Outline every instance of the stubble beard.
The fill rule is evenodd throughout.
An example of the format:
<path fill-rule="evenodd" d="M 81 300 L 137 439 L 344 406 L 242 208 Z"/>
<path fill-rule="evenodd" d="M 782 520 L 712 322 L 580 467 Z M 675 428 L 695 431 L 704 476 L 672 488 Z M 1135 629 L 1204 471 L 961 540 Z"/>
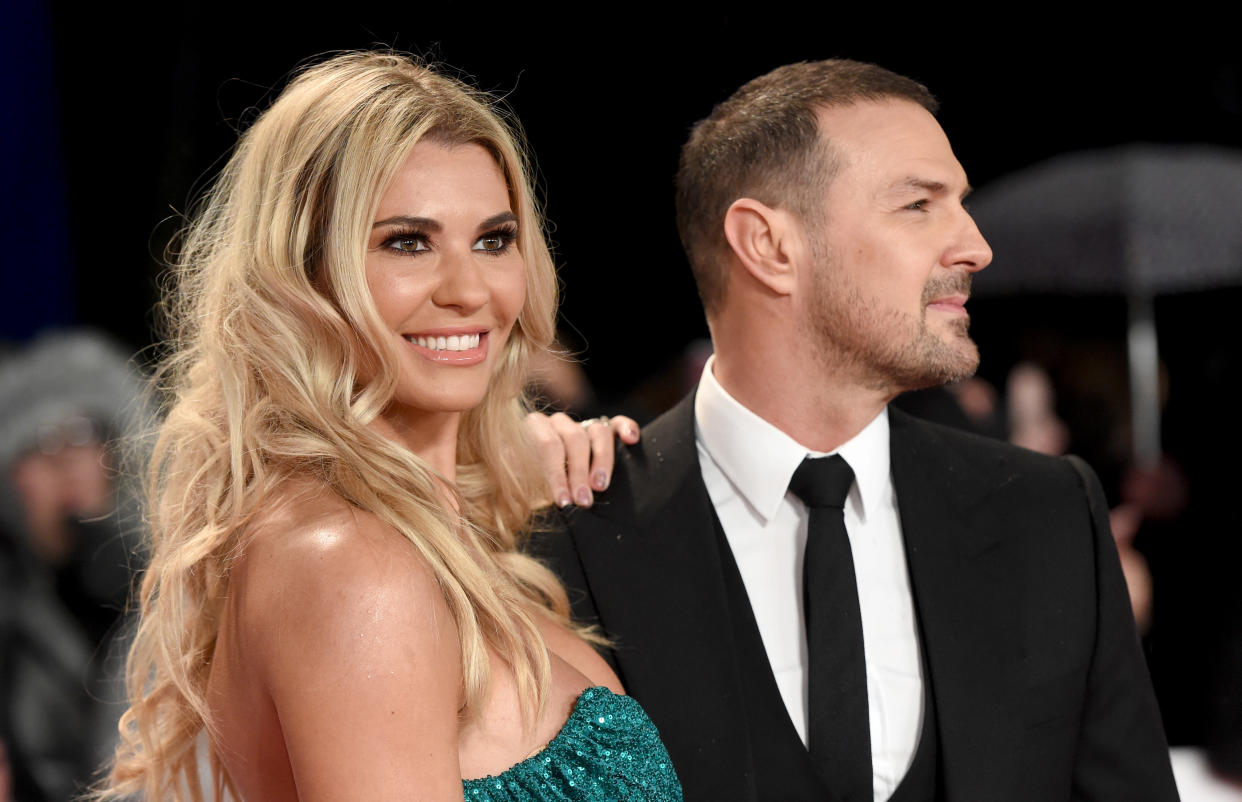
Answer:
<path fill-rule="evenodd" d="M 969 294 L 971 277 L 964 272 L 933 278 L 924 288 L 917 317 L 912 313 L 882 306 L 878 298 L 865 296 L 860 288 L 847 281 L 838 256 L 817 246 L 817 268 L 814 275 L 814 293 L 808 317 L 808 333 L 817 345 L 813 350 L 833 371 L 845 371 L 847 375 L 869 389 L 898 393 L 940 385 L 973 376 L 979 362 L 979 351 L 968 333 L 969 317 L 955 317 L 944 322 L 945 334 L 936 334 L 927 324 L 927 304 L 936 298 L 954 294 Z"/>

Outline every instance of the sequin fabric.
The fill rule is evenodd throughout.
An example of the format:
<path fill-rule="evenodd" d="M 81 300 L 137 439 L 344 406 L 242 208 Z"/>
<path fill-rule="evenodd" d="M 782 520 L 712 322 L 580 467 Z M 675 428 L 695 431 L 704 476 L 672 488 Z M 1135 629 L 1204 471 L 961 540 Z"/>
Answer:
<path fill-rule="evenodd" d="M 667 752 L 654 725 L 637 702 L 627 696 L 618 696 L 604 687 L 594 687 L 583 691 L 563 728 L 542 751 L 498 775 L 463 781 L 465 802 L 682 802 L 682 791 Z"/>

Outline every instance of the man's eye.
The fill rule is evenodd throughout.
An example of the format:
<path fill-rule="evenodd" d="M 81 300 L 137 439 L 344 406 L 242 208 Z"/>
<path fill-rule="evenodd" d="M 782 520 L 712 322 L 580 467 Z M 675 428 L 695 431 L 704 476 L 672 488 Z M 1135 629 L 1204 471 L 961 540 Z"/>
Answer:
<path fill-rule="evenodd" d="M 928 202 L 926 199 L 922 199 L 909 204 L 906 208 L 910 210 L 920 211 L 924 210 Z"/>

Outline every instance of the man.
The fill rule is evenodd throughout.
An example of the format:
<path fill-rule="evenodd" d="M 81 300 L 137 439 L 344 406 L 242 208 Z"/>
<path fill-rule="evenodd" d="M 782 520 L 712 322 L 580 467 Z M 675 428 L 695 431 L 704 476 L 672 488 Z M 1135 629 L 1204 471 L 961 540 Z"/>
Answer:
<path fill-rule="evenodd" d="M 583 619 L 597 621 L 614 644 L 611 656 L 623 682 L 657 722 L 690 799 L 980 800 L 1176 800 L 1160 723 L 1136 637 L 1098 482 L 1081 461 L 1050 458 L 914 420 L 886 406 L 900 392 L 970 376 L 979 361 L 964 309 L 973 274 L 987 266 L 992 253 L 963 205 L 969 183 L 934 115 L 935 101 L 920 84 L 869 64 L 826 61 L 788 65 L 748 83 L 696 126 L 683 150 L 676 184 L 679 228 L 703 301 L 716 352 L 695 393 L 646 429 L 640 443 L 620 454 L 611 488 L 590 508 L 567 513 L 564 532 L 544 542 Z M 836 502 L 814 498 L 825 482 L 840 485 Z M 832 462 L 831 479 L 807 479 Z"/>

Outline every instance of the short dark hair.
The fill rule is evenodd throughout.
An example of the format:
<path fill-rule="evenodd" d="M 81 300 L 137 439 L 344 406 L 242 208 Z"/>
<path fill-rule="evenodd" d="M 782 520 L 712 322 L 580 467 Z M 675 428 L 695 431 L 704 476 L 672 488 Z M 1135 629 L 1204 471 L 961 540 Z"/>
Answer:
<path fill-rule="evenodd" d="M 710 314 L 723 299 L 726 278 L 719 256 L 727 246 L 722 228 L 726 211 L 737 198 L 751 197 L 770 206 L 786 206 L 806 219 L 816 208 L 837 167 L 830 145 L 820 134 L 817 115 L 820 109 L 895 98 L 912 101 L 934 114 L 939 105 L 924 85 L 875 65 L 848 60 L 836 59 L 786 65 L 748 82 L 694 126 L 681 152 L 676 182 L 677 226 L 706 311 Z"/>

